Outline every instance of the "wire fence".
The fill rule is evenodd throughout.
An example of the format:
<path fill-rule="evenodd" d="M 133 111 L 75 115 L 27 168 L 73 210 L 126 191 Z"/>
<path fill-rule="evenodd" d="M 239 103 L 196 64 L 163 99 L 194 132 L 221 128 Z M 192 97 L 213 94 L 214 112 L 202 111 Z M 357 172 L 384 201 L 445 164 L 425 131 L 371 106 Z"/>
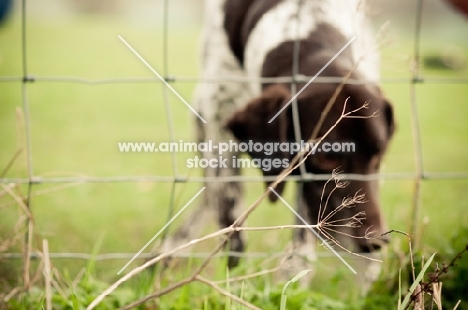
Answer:
<path fill-rule="evenodd" d="M 40 184 L 65 183 L 103 183 L 136 182 L 146 181 L 151 182 L 163 182 L 173 184 L 170 199 L 169 214 L 173 212 L 175 197 L 175 185 L 179 183 L 208 182 L 230 182 L 234 181 L 255 182 L 274 181 L 277 177 L 236 176 L 220 177 L 189 177 L 179 174 L 176 163 L 176 152 L 171 152 L 173 176 L 142 176 L 134 175 L 107 177 L 91 177 L 87 176 L 67 177 L 45 177 L 34 174 L 33 163 L 33 155 L 31 147 L 31 118 L 28 99 L 28 88 L 31 83 L 39 84 L 52 83 L 69 83 L 89 85 L 144 83 L 161 83 L 160 79 L 148 77 L 131 77 L 92 79 L 70 76 L 46 76 L 36 75 L 28 70 L 27 0 L 22 0 L 21 13 L 21 30 L 22 76 L 0 76 L 0 83 L 21 82 L 22 108 L 24 112 L 27 166 L 28 178 L 0 178 L 0 184 L 26 184 L 28 189 L 23 202 L 32 213 L 30 206 L 34 199 L 33 189 Z M 381 79 L 381 84 L 389 84 L 410 85 L 411 125 L 416 172 L 384 173 L 372 175 L 345 175 L 345 179 L 354 180 L 373 180 L 377 179 L 402 180 L 410 180 L 415 182 L 415 189 L 413 198 L 411 219 L 412 229 L 409 234 L 416 234 L 418 221 L 421 211 L 421 182 L 436 179 L 448 180 L 453 179 L 468 179 L 468 171 L 440 172 L 436 173 L 426 171 L 423 164 L 423 153 L 422 149 L 416 86 L 420 84 L 432 84 L 436 85 L 451 84 L 468 84 L 468 78 L 453 78 L 437 76 L 423 76 L 420 70 L 422 17 L 424 0 L 416 0 L 416 11 L 414 31 L 413 66 L 412 74 L 410 78 L 390 77 Z M 243 83 L 290 83 L 294 86 L 298 83 L 303 83 L 309 81 L 311 77 L 300 75 L 276 78 L 241 78 L 233 76 L 224 76 L 205 78 L 171 75 L 168 68 L 169 6 L 169 0 L 164 0 L 163 54 L 162 55 L 164 66 L 162 75 L 168 83 L 218 83 L 222 82 Z M 170 141 L 175 142 L 175 129 L 168 97 L 168 89 L 164 87 L 163 98 L 167 121 Z M 345 80 L 334 77 L 318 77 L 313 83 L 329 83 L 366 84 L 368 80 Z M 302 171 L 301 176 L 288 176 L 289 180 L 297 181 L 324 180 L 329 179 L 329 174 L 321 175 L 313 174 Z M 91 258 L 91 254 L 85 253 L 50 253 L 50 258 L 85 259 Z M 100 260 L 131 258 L 134 253 L 105 253 L 92 258 Z M 218 255 L 237 255 L 251 257 L 266 257 L 273 254 L 269 253 L 234 253 L 224 252 Z M 0 257 L 12 259 L 25 258 L 21 253 L 2 253 Z M 191 257 L 197 256 L 206 257 L 210 253 L 190 253 Z M 30 258 L 38 258 L 40 254 L 29 252 Z M 141 258 L 150 258 L 153 254 L 143 253 Z M 32 242 L 31 238 L 26 238 L 27 242 Z M 179 254 L 183 258 L 189 254 Z"/>

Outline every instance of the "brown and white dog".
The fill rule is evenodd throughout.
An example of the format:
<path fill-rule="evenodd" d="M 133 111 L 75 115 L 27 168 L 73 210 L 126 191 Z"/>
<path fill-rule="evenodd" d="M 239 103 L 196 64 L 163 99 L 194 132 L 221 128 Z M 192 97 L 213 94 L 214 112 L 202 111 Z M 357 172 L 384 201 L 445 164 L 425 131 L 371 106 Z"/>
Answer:
<path fill-rule="evenodd" d="M 213 144 L 231 140 L 261 142 L 291 142 L 309 139 L 326 105 L 337 89 L 339 82 L 310 84 L 297 98 L 298 124 L 299 132 L 294 130 L 293 105 L 289 105 L 274 121 L 268 123 L 292 97 L 291 83 L 278 83 L 260 84 L 257 80 L 261 78 L 289 77 L 293 75 L 313 76 L 327 64 L 352 37 L 357 37 L 320 75 L 327 77 L 343 78 L 352 70 L 350 80 L 364 80 L 368 83 L 346 84 L 340 92 L 318 133 L 321 137 L 340 117 L 347 97 L 347 111 L 356 110 L 368 101 L 370 107 L 357 112 L 361 118 L 343 119 L 324 141 L 331 142 L 355 142 L 354 153 L 320 153 L 310 156 L 304 164 L 306 173 L 329 174 L 338 166 L 346 174 L 368 175 L 378 173 L 381 160 L 394 129 L 392 108 L 379 89 L 379 58 L 368 29 L 363 0 L 206 0 L 202 56 L 202 74 L 208 81 L 199 85 L 195 99 L 196 109 L 208 123 L 197 122 L 199 142 L 211 140 Z M 233 149 L 223 154 L 227 161 L 227 168 L 205 168 L 205 176 L 212 181 L 207 181 L 203 204 L 165 245 L 170 247 L 193 238 L 197 229 L 205 223 L 204 216 L 216 209 L 220 226 L 230 226 L 237 217 L 242 205 L 242 184 L 234 178 L 229 182 L 216 182 L 216 178 L 238 176 L 241 169 L 233 167 L 232 159 L 241 155 Z M 359 227 L 348 228 L 347 233 L 361 238 L 349 238 L 344 244 L 359 252 L 376 251 L 380 245 L 376 240 L 363 238 L 370 229 L 378 236 L 386 229 L 379 206 L 378 181 L 355 180 L 331 196 L 326 212 L 331 212 L 343 199 L 360 191 L 366 194 L 366 202 L 348 212 L 365 211 L 366 218 Z M 299 213 L 306 216 L 309 223 L 315 224 L 325 181 L 302 181 L 297 184 Z M 285 152 L 266 153 L 251 151 L 251 157 L 261 159 L 270 158 L 291 159 L 296 155 Z M 245 244 L 240 234 L 233 234 L 230 244 L 231 251 L 243 251 Z M 295 245 L 300 249 L 307 249 L 313 257 L 313 249 L 306 245 L 306 237 L 304 231 L 296 234 Z M 278 175 L 284 167 L 264 171 L 264 175 Z M 207 152 L 202 155 L 207 159 L 219 157 L 218 152 Z M 238 259 L 231 257 L 228 265 L 235 266 Z M 276 190 L 281 194 L 285 184 L 280 184 Z M 332 190 L 331 186 L 325 188 L 325 197 Z M 297 83 L 296 90 L 301 89 L 306 83 Z M 215 83 L 208 80 L 226 77 Z M 297 64 L 292 60 L 297 51 Z M 378 112 L 376 117 L 370 117 L 374 112 Z M 345 217 L 351 214 L 339 214 Z M 271 195 L 273 201 L 277 196 Z"/>

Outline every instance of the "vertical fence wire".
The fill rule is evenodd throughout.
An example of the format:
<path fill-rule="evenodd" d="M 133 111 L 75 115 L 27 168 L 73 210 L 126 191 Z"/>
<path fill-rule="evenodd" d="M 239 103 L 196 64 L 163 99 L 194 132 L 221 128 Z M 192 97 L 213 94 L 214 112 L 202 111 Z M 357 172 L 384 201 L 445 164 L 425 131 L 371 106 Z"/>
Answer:
<path fill-rule="evenodd" d="M 293 80 L 290 88 L 291 96 L 295 96 L 298 90 L 297 90 L 299 81 L 298 81 L 297 77 L 299 74 L 299 60 L 301 43 L 300 40 L 300 14 L 303 4 L 303 0 L 299 0 L 297 4 L 297 9 L 295 18 L 296 20 L 296 37 L 294 41 L 292 60 L 292 74 Z M 300 121 L 298 107 L 298 100 L 299 99 L 295 98 L 292 103 L 292 109 L 293 127 L 295 139 L 296 143 L 300 144 L 303 138 L 301 134 L 300 125 Z M 295 182 L 296 188 L 296 193 L 295 206 L 299 213 L 305 212 L 301 207 L 302 200 L 303 194 L 303 190 L 302 181 L 298 180 L 300 181 Z M 300 165 L 299 169 L 301 178 L 307 176 L 307 172 L 305 169 L 305 165 Z M 302 231 L 293 230 L 291 233 L 291 239 L 294 239 L 296 234 L 300 234 L 304 232 Z M 310 137 L 306 137 L 307 139 Z"/>
<path fill-rule="evenodd" d="M 162 41 L 163 47 L 162 55 L 163 67 L 163 78 L 167 81 L 169 74 L 169 66 L 168 62 L 169 54 L 168 46 L 169 16 L 169 0 L 164 0 L 163 17 L 163 43 Z M 167 87 L 163 84 L 161 85 L 163 92 L 163 99 L 165 110 L 170 142 L 175 142 L 175 137 L 173 121 L 172 112 L 170 105 L 169 95 L 169 91 Z M 173 175 L 176 179 L 179 175 L 177 165 L 177 156 L 174 150 L 171 149 L 171 159 L 172 163 Z"/>
<path fill-rule="evenodd" d="M 421 136 L 418 110 L 417 103 L 417 85 L 421 82 L 420 71 L 420 46 L 422 22 L 424 0 L 417 0 L 416 19 L 415 23 L 414 44 L 412 70 L 412 80 L 410 86 L 411 123 L 412 136 L 414 151 L 414 158 L 417 177 L 414 182 L 414 189 L 410 222 L 410 234 L 414 240 L 414 249 L 417 250 L 419 248 L 420 238 L 418 234 L 418 225 L 421 206 L 421 183 L 424 177 L 424 169 Z"/>
<path fill-rule="evenodd" d="M 33 169 L 32 162 L 30 116 L 28 97 L 27 84 L 29 82 L 27 62 L 27 13 L 26 0 L 23 0 L 21 6 L 21 35 L 22 69 L 23 77 L 21 86 L 22 92 L 22 99 L 24 127 L 26 160 L 27 160 L 27 172 L 28 178 L 27 193 L 24 202 L 27 208 L 32 214 L 31 206 L 31 202 L 33 183 Z M 32 247 L 33 227 L 33 219 L 28 217 L 26 220 L 27 227 L 24 239 L 23 254 L 24 265 L 23 266 L 23 284 L 26 290 L 29 288 L 30 281 L 30 277 L 29 273 L 31 256 L 30 255 Z"/>
<path fill-rule="evenodd" d="M 163 48 L 162 59 L 164 68 L 163 71 L 163 76 L 166 80 L 169 75 L 169 66 L 168 62 L 169 54 L 169 46 L 168 42 L 169 34 L 169 0 L 164 0 L 163 19 Z M 167 217 L 167 223 L 171 219 L 174 213 L 174 206 L 176 190 L 177 185 L 176 181 L 179 175 L 177 164 L 177 157 L 175 151 L 171 149 L 171 157 L 173 173 L 174 179 L 171 185 L 170 199 Z M 169 134 L 169 138 L 171 142 L 175 142 L 175 137 L 172 110 L 170 106 L 169 93 L 168 88 L 164 85 L 162 85 L 163 89 L 163 98 L 165 109 L 166 114 L 166 118 Z M 170 226 L 163 232 L 161 238 L 163 242 L 167 237 L 169 232 Z"/>
<path fill-rule="evenodd" d="M 292 71 L 293 81 L 291 84 L 291 96 L 296 95 L 297 91 L 298 82 L 297 77 L 299 74 L 299 66 L 300 44 L 301 46 L 300 37 L 300 14 L 303 4 L 303 0 L 299 0 L 297 4 L 297 9 L 295 18 L 296 20 L 296 37 L 294 41 L 294 45 L 292 59 Z M 300 144 L 302 140 L 301 131 L 298 107 L 298 99 L 296 98 L 292 103 L 292 108 L 293 126 L 295 138 L 296 142 Z M 305 165 L 301 165 L 299 168 L 302 177 L 304 177 L 307 173 L 305 169 Z"/>

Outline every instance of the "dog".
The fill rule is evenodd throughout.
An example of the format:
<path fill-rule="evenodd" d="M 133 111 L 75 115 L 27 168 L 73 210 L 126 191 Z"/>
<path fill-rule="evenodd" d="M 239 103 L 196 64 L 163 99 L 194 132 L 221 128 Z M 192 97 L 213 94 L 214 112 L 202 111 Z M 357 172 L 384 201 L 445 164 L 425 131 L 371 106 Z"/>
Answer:
<path fill-rule="evenodd" d="M 338 166 L 346 174 L 368 175 L 378 173 L 381 161 L 394 131 L 393 107 L 379 88 L 379 59 L 368 24 L 363 0 L 206 0 L 204 29 L 202 43 L 202 77 L 205 81 L 200 84 L 195 93 L 195 108 L 207 123 L 197 119 L 197 134 L 199 142 L 211 141 L 215 144 L 231 140 L 259 143 L 290 143 L 303 139 L 308 140 L 320 122 L 321 116 L 332 97 L 336 97 L 317 132 L 319 138 L 338 121 L 343 112 L 355 111 L 352 118 L 343 118 L 322 142 L 355 142 L 356 149 L 354 153 L 319 152 L 308 157 L 303 164 L 306 174 L 331 174 Z M 319 206 L 324 198 L 333 193 L 320 216 L 327 217 L 347 197 L 364 192 L 366 200 L 355 209 L 345 210 L 333 216 L 330 220 L 351 217 L 353 213 L 364 211 L 365 216 L 356 227 L 337 227 L 346 235 L 340 234 L 344 246 L 356 252 L 370 252 L 378 250 L 382 244 L 382 239 L 369 238 L 370 231 L 377 237 L 387 230 L 380 210 L 378 184 L 377 180 L 352 180 L 347 187 L 333 192 L 333 182 L 304 180 L 297 183 L 297 210 L 313 225 L 319 222 Z M 206 221 L 204 217 L 217 211 L 219 225 L 224 228 L 234 223 L 242 209 L 242 184 L 239 180 L 240 169 L 233 160 L 241 155 L 239 150 L 229 150 L 223 154 L 228 168 L 208 167 L 203 172 L 207 179 L 203 202 L 182 227 L 165 243 L 166 247 L 172 248 L 193 238 Z M 305 82 L 278 82 L 260 83 L 258 79 L 303 76 L 312 77 L 325 67 L 320 76 L 342 79 L 347 77 L 349 81 L 364 80 L 368 83 L 348 83 L 340 86 L 340 82 L 314 83 L 304 88 L 297 98 L 297 103 L 287 105 L 293 96 L 292 87 L 299 91 L 305 86 Z M 249 155 L 254 159 L 280 159 L 290 163 L 296 153 L 278 151 L 267 154 L 250 150 Z M 299 230 L 294 237 L 295 246 L 313 256 L 313 249 L 309 246 L 305 230 Z M 231 235 L 230 250 L 236 252 L 244 251 L 245 243 L 240 232 Z M 276 176 L 284 169 L 283 165 L 262 171 L 265 176 Z M 219 158 L 216 151 L 207 151 L 202 154 L 205 159 Z M 355 36 L 355 40 L 327 66 L 329 61 Z M 238 265 L 238 258 L 233 256 L 228 261 L 230 268 Z M 284 181 L 275 188 L 280 196 L 285 185 Z M 278 197 L 270 192 L 269 199 L 275 201 Z M 300 169 L 295 169 L 292 174 L 301 175 Z M 212 83 L 213 78 L 220 78 L 219 82 Z M 220 178 L 231 179 L 223 182 Z"/>

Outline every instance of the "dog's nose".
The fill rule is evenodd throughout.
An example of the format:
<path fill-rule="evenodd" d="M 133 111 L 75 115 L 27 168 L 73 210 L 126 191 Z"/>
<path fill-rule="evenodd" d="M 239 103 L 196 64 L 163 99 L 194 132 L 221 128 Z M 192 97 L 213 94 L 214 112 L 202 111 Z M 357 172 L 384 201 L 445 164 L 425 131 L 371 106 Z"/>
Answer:
<path fill-rule="evenodd" d="M 360 251 L 363 253 L 369 253 L 374 252 L 379 250 L 385 245 L 389 243 L 390 239 L 388 236 L 382 236 L 378 238 L 377 238 L 362 240 L 362 242 L 359 242 Z"/>

